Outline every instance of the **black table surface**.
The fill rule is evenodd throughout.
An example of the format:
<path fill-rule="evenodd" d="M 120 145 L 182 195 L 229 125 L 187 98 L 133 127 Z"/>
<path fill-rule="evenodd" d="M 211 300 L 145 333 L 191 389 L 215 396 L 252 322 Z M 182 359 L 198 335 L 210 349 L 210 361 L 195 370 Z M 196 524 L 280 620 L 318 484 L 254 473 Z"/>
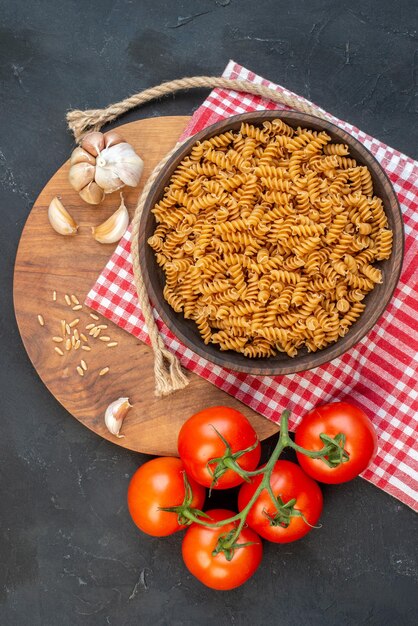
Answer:
<path fill-rule="evenodd" d="M 411 625 L 417 623 L 417 518 L 409 508 L 361 479 L 326 490 L 321 528 L 294 545 L 266 545 L 262 567 L 245 586 L 230 592 L 215 592 L 204 587 L 187 572 L 180 558 L 181 535 L 162 540 L 143 536 L 130 521 L 126 505 L 126 490 L 130 476 L 148 457 L 123 450 L 88 431 L 67 413 L 46 390 L 30 363 L 17 331 L 12 302 L 13 265 L 20 233 L 36 196 L 74 146 L 63 119 L 68 108 L 97 108 L 163 81 L 184 76 L 219 75 L 230 58 L 304 96 L 410 156 L 417 158 L 418 69 L 416 0 L 350 0 L 296 0 L 292 2 L 236 0 L 133 0 L 0 0 L 0 89 L 1 295 L 1 374 L 0 624 L 46 626 L 82 624 L 207 625 L 285 624 L 290 625 Z M 208 91 L 198 90 L 157 101 L 124 117 L 123 122 L 150 116 L 192 114 Z"/>

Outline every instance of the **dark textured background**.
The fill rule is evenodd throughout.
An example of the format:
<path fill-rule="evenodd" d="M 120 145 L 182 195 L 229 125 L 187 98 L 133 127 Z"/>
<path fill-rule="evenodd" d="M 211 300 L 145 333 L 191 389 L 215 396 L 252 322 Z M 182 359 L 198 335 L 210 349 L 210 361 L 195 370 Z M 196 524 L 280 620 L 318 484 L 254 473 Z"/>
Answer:
<path fill-rule="evenodd" d="M 29 362 L 19 338 L 12 307 L 12 274 L 17 244 L 24 222 L 39 191 L 69 154 L 73 145 L 63 119 L 67 108 L 99 107 L 165 80 L 196 74 L 219 74 L 230 58 L 301 94 L 416 159 L 418 88 L 417 17 L 415 0 L 345 1 L 203 0 L 137 0 L 0 0 L 0 102 L 1 284 L 2 304 L 0 308 L 1 368 L 0 624 L 56 626 L 102 624 L 159 626 L 280 624 L 293 625 L 413 625 L 417 616 L 416 516 L 402 504 L 361 480 L 326 491 L 322 528 L 299 543 L 282 546 L 266 545 L 263 566 L 245 587 L 225 594 L 205 589 L 187 573 L 180 559 L 180 535 L 163 541 L 140 535 L 131 522 L 124 502 L 129 478 L 146 457 L 124 451 L 92 434 L 64 411 L 47 392 Z M 208 92 L 197 91 L 156 102 L 126 116 L 125 122 L 142 117 L 191 113 Z"/>

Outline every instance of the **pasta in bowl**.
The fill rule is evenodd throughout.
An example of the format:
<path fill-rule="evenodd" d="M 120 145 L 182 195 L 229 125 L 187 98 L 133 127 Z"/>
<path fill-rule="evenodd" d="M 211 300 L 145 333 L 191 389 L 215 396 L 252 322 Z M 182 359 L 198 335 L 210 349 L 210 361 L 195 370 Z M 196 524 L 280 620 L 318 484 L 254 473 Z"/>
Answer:
<path fill-rule="evenodd" d="M 334 125 L 309 115 L 292 112 L 267 111 L 240 115 L 220 122 L 197 134 L 180 147 L 157 178 L 147 198 L 140 225 L 140 264 L 150 297 L 163 319 L 180 340 L 200 355 L 224 367 L 254 374 L 283 374 L 306 370 L 336 358 L 355 344 L 370 330 L 387 305 L 399 278 L 403 248 L 403 234 L 400 210 L 393 188 L 377 161 L 358 141 Z"/>

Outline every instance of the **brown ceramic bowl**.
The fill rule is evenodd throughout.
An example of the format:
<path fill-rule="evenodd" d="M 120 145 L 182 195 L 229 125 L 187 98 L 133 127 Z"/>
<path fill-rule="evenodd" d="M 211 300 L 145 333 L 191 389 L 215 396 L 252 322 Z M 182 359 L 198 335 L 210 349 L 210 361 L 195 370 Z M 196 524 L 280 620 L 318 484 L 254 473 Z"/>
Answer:
<path fill-rule="evenodd" d="M 274 111 L 263 111 L 237 115 L 210 126 L 192 137 L 177 150 L 153 184 L 144 207 L 139 234 L 140 264 L 144 279 L 151 301 L 166 324 L 182 343 L 200 356 L 222 367 L 255 375 L 284 375 L 307 370 L 319 366 L 340 356 L 361 340 L 371 329 L 385 310 L 393 294 L 399 278 L 402 264 L 404 243 L 403 226 L 400 208 L 395 192 L 387 176 L 375 158 L 360 142 L 333 124 L 311 115 L 296 112 Z M 349 332 L 335 343 L 315 353 L 310 353 L 305 349 L 301 349 L 296 357 L 292 358 L 281 352 L 277 356 L 252 359 L 233 351 L 221 351 L 216 344 L 205 345 L 194 322 L 175 312 L 164 299 L 163 292 L 165 281 L 164 273 L 155 260 L 154 253 L 146 241 L 153 233 L 157 224 L 151 209 L 162 197 L 169 180 L 178 165 L 196 143 L 228 130 L 237 130 L 243 122 L 258 124 L 278 117 L 293 128 L 299 126 L 320 131 L 325 130 L 335 142 L 344 143 L 349 146 L 351 156 L 360 164 L 368 167 L 372 176 L 375 194 L 382 199 L 389 224 L 394 233 L 392 258 L 377 263 L 383 274 L 383 282 L 375 287 L 364 300 L 366 307 L 362 315 L 350 328 Z"/>

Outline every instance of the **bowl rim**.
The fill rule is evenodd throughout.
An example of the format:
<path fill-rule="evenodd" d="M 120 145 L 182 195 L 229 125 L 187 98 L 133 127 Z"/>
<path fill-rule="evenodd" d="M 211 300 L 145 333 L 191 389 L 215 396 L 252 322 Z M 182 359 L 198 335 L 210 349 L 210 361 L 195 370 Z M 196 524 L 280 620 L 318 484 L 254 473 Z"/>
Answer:
<path fill-rule="evenodd" d="M 139 260 L 141 272 L 148 295 L 159 316 L 179 341 L 194 353 L 208 361 L 227 370 L 255 375 L 265 375 L 278 376 L 308 371 L 342 356 L 366 336 L 375 325 L 388 306 L 392 298 L 400 277 L 404 255 L 404 226 L 400 204 L 393 186 L 387 174 L 375 157 L 361 142 L 345 130 L 333 123 L 313 115 L 291 110 L 261 110 L 231 116 L 208 126 L 184 141 L 172 155 L 152 184 L 144 204 L 139 227 Z M 219 351 L 219 355 L 207 354 L 205 343 L 198 344 L 191 340 L 177 323 L 175 318 L 171 318 L 159 304 L 159 298 L 150 278 L 146 257 L 145 225 L 152 207 L 162 195 L 167 182 L 182 159 L 186 157 L 195 143 L 226 131 L 234 124 L 245 122 L 259 124 L 267 119 L 283 118 L 287 121 L 308 127 L 310 123 L 332 133 L 360 153 L 363 161 L 375 176 L 379 175 L 385 185 L 389 204 L 394 217 L 397 215 L 399 219 L 395 220 L 394 243 L 401 246 L 401 253 L 386 260 L 392 262 L 391 272 L 386 278 L 386 295 L 357 329 L 355 323 L 346 335 L 327 347 L 314 353 L 309 353 L 311 364 L 301 366 L 301 360 L 297 357 L 289 358 L 289 362 L 274 362 L 265 356 L 261 367 L 259 359 L 249 359 L 247 364 L 225 364 L 232 351 Z"/>

